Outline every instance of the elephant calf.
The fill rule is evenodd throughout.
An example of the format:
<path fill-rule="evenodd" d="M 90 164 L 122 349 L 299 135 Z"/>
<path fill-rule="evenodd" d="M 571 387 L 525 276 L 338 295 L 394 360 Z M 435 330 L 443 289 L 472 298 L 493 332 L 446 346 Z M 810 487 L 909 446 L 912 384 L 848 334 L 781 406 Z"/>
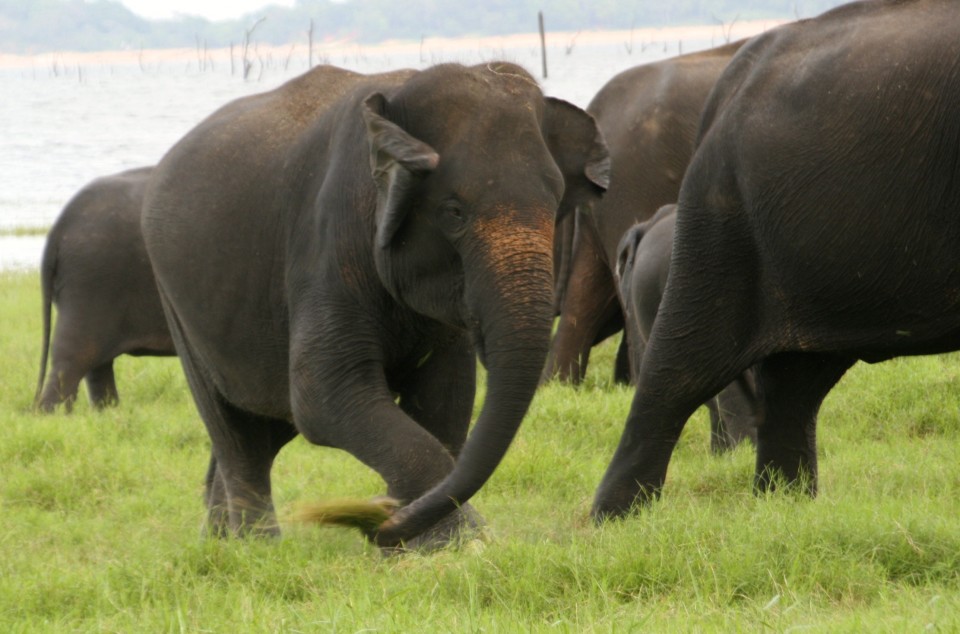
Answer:
<path fill-rule="evenodd" d="M 98 408 L 117 402 L 118 398 L 112 361 L 121 354 L 171 356 L 175 351 L 165 320 L 140 229 L 140 210 L 146 185 L 153 168 L 145 167 L 96 179 L 84 187 L 70 200 L 49 232 L 41 263 L 41 281 L 43 300 L 43 349 L 35 403 L 39 410 L 49 412 L 62 402 L 69 412 L 76 397 L 80 381 L 85 377 L 91 403 Z M 51 345 L 51 305 L 56 305 L 58 315 Z M 51 358 L 50 371 L 44 383 L 48 354 Z"/>
<path fill-rule="evenodd" d="M 616 273 L 625 314 L 625 324 L 629 345 L 632 375 L 636 375 L 639 370 L 645 349 L 664 291 L 670 264 L 676 218 L 676 204 L 662 206 L 648 221 L 634 224 L 624 235 L 619 245 Z M 753 369 L 748 369 L 718 394 L 704 403 L 710 412 L 711 426 L 711 449 L 715 454 L 732 448 L 748 437 L 755 445 L 760 408 Z"/>

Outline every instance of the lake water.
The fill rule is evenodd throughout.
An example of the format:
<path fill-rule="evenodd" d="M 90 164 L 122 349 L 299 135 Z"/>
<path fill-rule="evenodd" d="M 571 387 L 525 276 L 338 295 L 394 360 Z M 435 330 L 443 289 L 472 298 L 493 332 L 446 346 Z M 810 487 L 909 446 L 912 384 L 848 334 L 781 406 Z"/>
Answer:
<path fill-rule="evenodd" d="M 92 179 L 129 168 L 157 163 L 168 148 L 208 114 L 231 99 L 267 90 L 308 69 L 306 53 L 302 46 L 298 53 L 259 61 L 248 80 L 243 80 L 239 68 L 231 75 L 229 57 L 210 56 L 214 66 L 202 68 L 197 56 L 184 55 L 181 60 L 151 59 L 148 52 L 130 55 L 126 62 L 74 65 L 55 56 L 39 57 L 17 68 L 0 68 L 0 81 L 3 87 L 0 99 L 0 269 L 37 267 L 45 240 L 41 237 L 14 237 L 13 228 L 49 227 L 73 194 Z M 651 42 L 632 44 L 622 37 L 584 43 L 569 35 L 565 42 L 556 37 L 547 52 L 549 77 L 541 82 L 545 92 L 584 107 L 604 83 L 621 70 L 643 63 L 720 44 L 724 39 Z M 539 46 L 439 48 L 427 41 L 417 47 L 344 49 L 323 54 L 322 61 L 366 73 L 404 67 L 421 68 L 444 61 L 472 63 L 504 58 L 522 65 L 538 78 L 542 74 Z"/>

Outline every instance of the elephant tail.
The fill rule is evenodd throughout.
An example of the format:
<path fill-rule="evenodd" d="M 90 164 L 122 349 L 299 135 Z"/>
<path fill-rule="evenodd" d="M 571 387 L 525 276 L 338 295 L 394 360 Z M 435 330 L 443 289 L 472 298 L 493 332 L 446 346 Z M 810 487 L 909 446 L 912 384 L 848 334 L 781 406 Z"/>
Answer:
<path fill-rule="evenodd" d="M 41 398 L 48 359 L 50 345 L 53 289 L 57 265 L 57 255 L 54 241 L 49 238 L 44 251 L 40 268 L 42 303 L 42 348 L 39 375 L 34 400 L 34 408 L 38 407 Z"/>

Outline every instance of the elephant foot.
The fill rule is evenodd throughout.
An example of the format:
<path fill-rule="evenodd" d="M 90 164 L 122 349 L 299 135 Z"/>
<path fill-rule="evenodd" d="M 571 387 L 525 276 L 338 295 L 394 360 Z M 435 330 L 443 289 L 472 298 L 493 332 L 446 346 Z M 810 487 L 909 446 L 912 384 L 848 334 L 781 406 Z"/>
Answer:
<path fill-rule="evenodd" d="M 817 494 L 817 479 L 816 472 L 808 465 L 802 465 L 790 471 L 774 466 L 766 465 L 755 472 L 753 485 L 754 494 L 761 495 L 777 491 L 790 494 L 794 493 L 815 498 Z"/>
<path fill-rule="evenodd" d="M 280 536 L 280 527 L 272 510 L 252 512 L 248 510 L 230 513 L 227 506 L 222 503 L 209 508 L 207 518 L 201 529 L 201 538 L 224 539 L 234 537 L 245 538 L 249 537 L 258 538 L 276 538 Z"/>
<path fill-rule="evenodd" d="M 596 524 L 601 526 L 608 521 L 617 520 L 639 512 L 648 507 L 659 499 L 662 491 L 662 483 L 642 485 L 632 478 L 619 483 L 607 481 L 602 482 L 595 495 L 590 513 L 591 517 Z"/>
<path fill-rule="evenodd" d="M 463 543 L 478 536 L 485 525 L 483 518 L 469 503 L 465 503 L 458 509 L 444 518 L 429 530 L 412 539 L 405 542 L 401 546 L 381 547 L 381 553 L 385 556 L 393 556 L 412 551 L 423 553 L 435 552 L 452 544 Z"/>
<path fill-rule="evenodd" d="M 712 454 L 718 456 L 730 452 L 739 444 L 739 440 L 735 439 L 724 430 L 718 432 L 711 432 L 710 445 L 710 450 Z"/>
<path fill-rule="evenodd" d="M 64 413 L 68 414 L 72 413 L 74 403 L 76 399 L 76 395 L 70 396 L 63 398 L 56 394 L 52 395 L 44 395 L 35 406 L 38 413 L 45 414 L 50 414 L 54 413 L 59 405 L 62 404 Z"/>

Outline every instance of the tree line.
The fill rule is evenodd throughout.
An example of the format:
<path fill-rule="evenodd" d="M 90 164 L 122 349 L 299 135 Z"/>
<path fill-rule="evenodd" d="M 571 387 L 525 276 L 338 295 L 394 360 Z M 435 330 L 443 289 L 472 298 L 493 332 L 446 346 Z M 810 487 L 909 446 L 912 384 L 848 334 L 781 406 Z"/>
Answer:
<path fill-rule="evenodd" d="M 839 4 L 842 0 L 617 0 L 411 0 L 405 3 L 394 0 L 299 0 L 294 7 L 269 7 L 238 19 L 213 22 L 195 16 L 155 21 L 141 18 L 115 0 L 0 0 L 0 52 L 27 53 L 153 48 L 191 47 L 200 42 L 209 47 L 223 47 L 242 41 L 245 31 L 258 21 L 257 40 L 276 45 L 305 41 L 312 21 L 315 41 L 349 38 L 366 44 L 392 39 L 418 40 L 422 38 L 493 35 L 536 31 L 538 12 L 543 11 L 548 32 L 651 27 L 684 24 L 729 24 L 740 20 L 811 17 Z"/>

